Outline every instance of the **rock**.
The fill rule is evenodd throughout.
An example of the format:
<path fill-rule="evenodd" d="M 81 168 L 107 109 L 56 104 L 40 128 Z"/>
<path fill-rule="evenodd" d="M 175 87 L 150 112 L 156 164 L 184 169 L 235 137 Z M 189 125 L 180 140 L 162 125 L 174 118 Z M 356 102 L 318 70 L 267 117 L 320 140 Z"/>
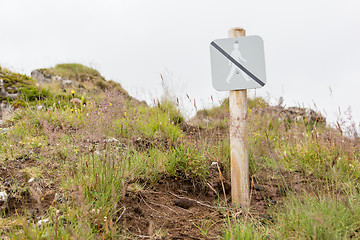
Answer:
<path fill-rule="evenodd" d="M 37 223 L 38 227 L 40 227 L 50 222 L 50 220 L 46 218 L 46 219 L 39 220 Z"/>
<path fill-rule="evenodd" d="M 175 203 L 176 206 L 186 209 L 188 209 L 194 206 L 194 202 L 190 200 L 182 198 L 180 198 L 176 200 Z"/>
<path fill-rule="evenodd" d="M 106 139 L 105 142 L 118 142 L 116 143 L 121 142 L 119 140 L 113 137 Z"/>
<path fill-rule="evenodd" d="M 70 100 L 70 103 L 78 104 L 81 105 L 82 103 L 82 101 L 81 100 L 77 98 L 74 98 Z"/>
<path fill-rule="evenodd" d="M 12 86 L 9 86 L 8 81 L 1 79 L 0 80 L 0 97 L 15 98 L 19 95 L 18 89 Z"/>
<path fill-rule="evenodd" d="M 257 191 L 263 191 L 266 189 L 262 186 L 257 184 L 254 184 L 254 189 Z"/>
<path fill-rule="evenodd" d="M 42 71 L 38 70 L 33 70 L 31 73 L 31 77 L 36 80 L 40 83 L 49 83 L 51 82 L 51 78 L 48 76 L 47 78 L 45 75 Z"/>
<path fill-rule="evenodd" d="M 8 193 L 7 195 L 6 191 L 1 191 L 0 194 L 0 210 L 3 209 L 5 209 L 7 205 L 8 201 Z"/>
<path fill-rule="evenodd" d="M 270 113 L 275 116 L 279 116 L 281 120 L 282 119 L 285 119 L 291 121 L 304 121 L 309 123 L 313 123 L 317 122 L 318 123 L 325 124 L 326 122 L 326 118 L 319 113 L 311 109 L 297 107 L 293 107 L 285 108 L 279 105 L 277 106 L 271 106 L 264 108 L 254 109 L 254 113 L 264 114 L 265 113 Z"/>
<path fill-rule="evenodd" d="M 45 110 L 46 109 L 44 105 L 39 105 L 38 107 L 37 105 L 37 110 L 40 111 L 41 110 Z"/>
<path fill-rule="evenodd" d="M 0 105 L 0 124 L 1 124 L 8 119 L 9 119 L 14 108 L 9 104 L 4 102 L 1 102 Z"/>
<path fill-rule="evenodd" d="M 63 88 L 68 87 L 74 86 L 78 86 L 79 85 L 78 83 L 67 79 L 63 79 L 61 82 Z"/>
<path fill-rule="evenodd" d="M 33 70 L 31 73 L 31 77 L 37 81 L 41 84 L 48 83 L 56 82 L 57 83 L 63 88 L 65 88 L 71 86 L 79 86 L 79 83 L 71 80 L 69 79 L 63 78 L 57 75 L 52 75 L 44 73 L 43 70 L 39 69 L 40 70 Z"/>

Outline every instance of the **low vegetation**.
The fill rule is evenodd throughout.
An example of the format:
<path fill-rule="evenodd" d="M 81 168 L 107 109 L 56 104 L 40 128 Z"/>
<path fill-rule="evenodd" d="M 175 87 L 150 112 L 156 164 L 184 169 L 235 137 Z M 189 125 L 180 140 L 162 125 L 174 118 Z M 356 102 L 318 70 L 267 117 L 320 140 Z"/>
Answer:
<path fill-rule="evenodd" d="M 17 106 L 6 126 L 7 131 L 0 131 L 0 192 L 5 192 L 8 198 L 0 203 L 0 237 L 7 239 L 187 239 L 337 239 L 360 238 L 359 206 L 360 144 L 357 133 L 336 130 L 318 121 L 305 118 L 287 118 L 270 106 L 261 98 L 249 99 L 248 105 L 250 174 L 251 178 L 251 210 L 245 213 L 239 206 L 231 206 L 230 185 L 230 153 L 228 129 L 228 104 L 226 100 L 221 106 L 199 111 L 195 118 L 187 123 L 172 98 L 164 97 L 151 107 L 132 99 L 119 85 L 105 80 L 97 71 L 78 64 L 60 64 L 53 68 L 41 70 L 47 74 L 61 76 L 80 83 L 78 87 L 61 89 L 53 84 L 37 85 L 32 78 L 2 70 L 1 78 L 16 85 L 20 94 L 17 99 L 2 99 Z M 97 91 L 86 91 L 90 80 Z"/>

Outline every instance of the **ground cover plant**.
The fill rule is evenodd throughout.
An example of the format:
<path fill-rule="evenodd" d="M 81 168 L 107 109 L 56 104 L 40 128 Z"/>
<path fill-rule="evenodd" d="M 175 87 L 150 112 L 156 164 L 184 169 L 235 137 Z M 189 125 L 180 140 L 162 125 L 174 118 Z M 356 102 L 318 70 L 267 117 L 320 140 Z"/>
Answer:
<path fill-rule="evenodd" d="M 248 104 L 250 174 L 251 178 L 251 210 L 246 212 L 238 206 L 231 205 L 230 186 L 230 153 L 228 129 L 228 103 L 226 99 L 219 107 L 202 110 L 190 121 L 186 121 L 179 110 L 176 98 L 170 97 L 168 92 L 151 107 L 130 97 L 121 86 L 106 80 L 95 70 L 78 64 L 61 64 L 51 69 L 42 69 L 45 74 L 58 75 L 80 83 L 65 87 L 53 82 L 38 85 L 34 79 L 1 69 L 0 79 L 12 79 L 13 83 L 26 84 L 27 88 L 17 85 L 13 87 L 20 93 L 16 98 L 5 98 L 1 100 L 10 104 L 21 102 L 11 116 L 1 127 L 0 140 L 0 236 L 5 239 L 243 239 L 358 239 L 360 230 L 359 213 L 360 142 L 356 132 L 347 132 L 340 123 L 337 129 L 327 126 L 320 115 L 314 112 L 290 109 L 279 106 L 270 106 L 262 98 L 249 99 Z"/>

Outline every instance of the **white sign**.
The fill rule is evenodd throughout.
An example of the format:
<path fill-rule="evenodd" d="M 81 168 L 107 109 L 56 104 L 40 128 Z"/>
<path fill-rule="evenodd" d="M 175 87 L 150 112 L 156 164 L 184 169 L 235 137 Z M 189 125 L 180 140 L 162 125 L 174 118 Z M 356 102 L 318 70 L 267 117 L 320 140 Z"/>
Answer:
<path fill-rule="evenodd" d="M 213 87 L 217 90 L 221 91 L 260 88 L 264 86 L 266 82 L 266 75 L 263 40 L 258 36 L 244 36 L 244 37 L 220 39 L 211 42 L 210 47 L 212 78 Z"/>

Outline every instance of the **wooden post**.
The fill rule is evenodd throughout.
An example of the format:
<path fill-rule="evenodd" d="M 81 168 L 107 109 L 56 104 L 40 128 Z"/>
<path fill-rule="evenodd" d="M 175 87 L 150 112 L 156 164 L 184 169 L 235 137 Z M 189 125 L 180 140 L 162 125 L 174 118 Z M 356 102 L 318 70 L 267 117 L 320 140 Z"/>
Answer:
<path fill-rule="evenodd" d="M 247 89 L 242 90 L 231 90 L 229 94 L 230 127 L 230 137 L 231 159 L 231 185 L 232 203 L 241 206 L 246 211 L 248 211 L 250 204 L 249 169 L 248 156 L 247 122 Z M 233 28 L 228 31 L 228 38 L 245 36 L 246 34 L 244 28 Z"/>

